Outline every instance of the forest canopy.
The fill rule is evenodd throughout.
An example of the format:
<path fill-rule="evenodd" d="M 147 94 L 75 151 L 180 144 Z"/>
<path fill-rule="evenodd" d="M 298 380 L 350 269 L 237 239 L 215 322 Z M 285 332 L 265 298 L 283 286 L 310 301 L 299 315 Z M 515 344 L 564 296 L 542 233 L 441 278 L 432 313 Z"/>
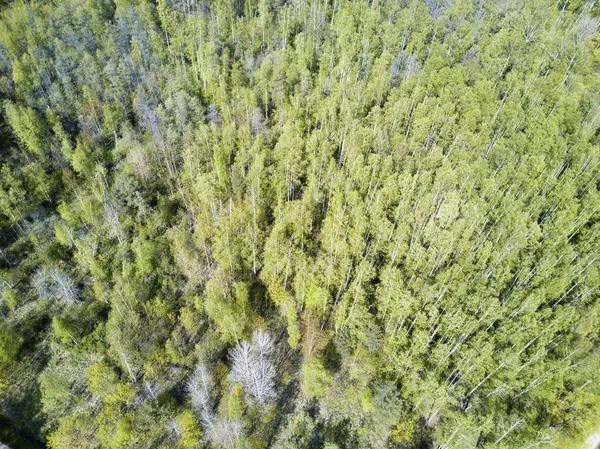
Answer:
<path fill-rule="evenodd" d="M 574 448 L 600 424 L 600 5 L 582 0 L 13 0 L 0 4 L 0 441 L 14 448 L 327 449 Z"/>

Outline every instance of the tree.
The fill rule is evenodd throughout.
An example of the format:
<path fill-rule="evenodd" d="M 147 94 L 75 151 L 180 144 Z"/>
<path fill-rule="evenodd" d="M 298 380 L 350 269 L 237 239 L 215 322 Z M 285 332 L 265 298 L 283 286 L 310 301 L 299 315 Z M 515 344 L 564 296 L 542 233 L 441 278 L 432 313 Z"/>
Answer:
<path fill-rule="evenodd" d="M 323 366 L 323 362 L 317 358 L 313 357 L 305 361 L 302 368 L 302 384 L 304 392 L 308 397 L 318 397 L 322 396 L 333 380 L 330 372 Z"/>
<path fill-rule="evenodd" d="M 0 325 L 0 361 L 4 364 L 8 364 L 15 361 L 23 343 L 23 339 L 20 335 L 15 335 L 14 330 L 5 324 Z"/>
<path fill-rule="evenodd" d="M 390 0 L 368 1 L 49 0 L 0 2 L 0 286 L 0 416 L 53 447 L 294 447 L 387 448 L 566 447 L 594 427 L 600 400 L 598 345 L 600 169 L 599 134 L 600 5 L 588 0 L 552 1 Z"/>
<path fill-rule="evenodd" d="M 252 342 L 243 341 L 236 346 L 231 353 L 232 365 L 230 377 L 235 382 L 240 382 L 251 399 L 255 401 L 262 406 L 276 395 L 275 384 L 277 373 L 273 358 L 275 349 L 272 337 L 266 332 L 259 329 L 253 333 Z"/>
<path fill-rule="evenodd" d="M 211 401 L 210 392 L 212 388 L 212 376 L 204 365 L 199 365 L 194 371 L 190 378 L 187 380 L 186 385 L 187 390 L 193 409 L 205 416 L 212 413 L 211 408 Z"/>
<path fill-rule="evenodd" d="M 8 121 L 18 138 L 30 152 L 38 156 L 43 157 L 47 151 L 46 142 L 48 138 L 48 134 L 45 123 L 38 113 L 32 107 L 24 108 L 20 105 L 16 105 L 11 102 L 5 102 L 4 107 Z"/>

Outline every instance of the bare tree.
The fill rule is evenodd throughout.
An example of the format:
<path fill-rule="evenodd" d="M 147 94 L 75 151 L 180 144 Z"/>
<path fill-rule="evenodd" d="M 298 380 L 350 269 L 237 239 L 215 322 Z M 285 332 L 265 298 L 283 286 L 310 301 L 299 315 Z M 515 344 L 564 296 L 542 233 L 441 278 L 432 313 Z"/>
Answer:
<path fill-rule="evenodd" d="M 151 397 L 153 399 L 157 399 L 157 398 L 164 390 L 164 388 L 159 381 L 155 380 L 149 381 L 151 380 L 149 380 L 144 383 L 144 387 L 147 397 Z"/>
<path fill-rule="evenodd" d="M 51 267 L 50 272 L 51 275 L 61 298 L 68 303 L 74 303 L 78 301 L 77 292 L 77 287 L 75 283 L 71 277 L 63 270 Z"/>
<path fill-rule="evenodd" d="M 216 421 L 210 436 L 211 441 L 216 444 L 227 449 L 234 448 L 237 442 L 242 435 L 243 427 L 242 422 L 237 419 L 231 419 L 221 418 Z"/>
<path fill-rule="evenodd" d="M 64 271 L 54 267 L 48 268 L 39 268 L 32 278 L 31 283 L 36 290 L 39 297 L 43 299 L 52 297 L 63 301 L 68 304 L 76 303 L 78 301 L 77 286 L 71 277 Z"/>
<path fill-rule="evenodd" d="M 177 420 L 177 418 L 173 417 L 169 422 L 167 428 L 177 437 L 175 438 L 180 438 L 182 434 L 181 428 Z"/>
<path fill-rule="evenodd" d="M 104 201 L 104 209 L 106 222 L 110 225 L 111 229 L 116 237 L 120 244 L 122 244 L 122 229 L 120 221 L 117 213 L 114 207 L 109 201 Z"/>
<path fill-rule="evenodd" d="M 149 157 L 145 148 L 138 142 L 132 139 L 132 143 L 127 142 L 130 145 L 127 153 L 127 160 L 132 166 L 134 170 L 136 175 L 142 180 L 146 181 L 150 178 L 151 172 L 151 168 L 150 164 Z"/>
<path fill-rule="evenodd" d="M 233 350 L 231 355 L 233 361 L 231 375 L 231 379 L 242 384 L 245 390 L 251 398 L 260 404 L 263 404 L 275 396 L 275 385 L 276 369 L 272 357 L 274 349 L 274 343 L 272 337 L 267 333 L 261 330 L 254 331 L 252 343 L 245 341 L 238 344 Z"/>
<path fill-rule="evenodd" d="M 209 391 L 212 380 L 212 375 L 206 368 L 204 365 L 199 365 L 187 382 L 186 386 L 193 409 L 200 413 L 205 412 L 210 412 L 210 404 L 211 400 Z"/>
<path fill-rule="evenodd" d="M 264 131 L 264 119 L 263 114 L 260 108 L 255 108 L 252 113 L 251 121 L 252 125 L 252 133 L 254 137 L 260 134 Z"/>
<path fill-rule="evenodd" d="M 39 268 L 32 277 L 31 282 L 32 285 L 35 289 L 40 299 L 46 299 L 52 297 L 56 297 L 51 280 L 45 269 Z"/>
<path fill-rule="evenodd" d="M 186 387 L 191 403 L 192 407 L 200 416 L 200 420 L 205 433 L 210 441 L 216 445 L 227 449 L 234 448 L 242 434 L 243 428 L 242 422 L 236 419 L 217 418 L 212 408 L 210 391 L 212 383 L 212 375 L 204 365 L 200 364 L 195 370 L 186 383 Z"/>
<path fill-rule="evenodd" d="M 438 19 L 444 12 L 446 10 L 452 5 L 452 0 L 425 0 L 425 3 L 429 10 L 429 12 L 434 19 Z"/>
<path fill-rule="evenodd" d="M 209 122 L 217 125 L 221 125 L 222 121 L 222 118 L 215 104 L 213 103 L 208 106 L 208 107 L 206 111 L 206 116 Z"/>
<path fill-rule="evenodd" d="M 421 67 L 421 63 L 416 55 L 402 50 L 400 53 L 392 62 L 390 70 L 390 74 L 392 79 L 392 85 L 396 85 L 398 82 L 401 76 L 405 79 L 418 72 Z"/>
<path fill-rule="evenodd" d="M 578 43 L 590 36 L 594 35 L 598 29 L 600 25 L 600 21 L 592 16 L 586 15 L 582 15 L 578 20 L 578 28 L 576 34 L 576 39 Z"/>

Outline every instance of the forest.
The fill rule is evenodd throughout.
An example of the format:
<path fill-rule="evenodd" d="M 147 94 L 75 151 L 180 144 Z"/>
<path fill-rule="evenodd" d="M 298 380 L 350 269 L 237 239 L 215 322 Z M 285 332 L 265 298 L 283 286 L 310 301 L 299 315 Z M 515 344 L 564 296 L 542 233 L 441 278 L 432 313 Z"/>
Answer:
<path fill-rule="evenodd" d="M 0 0 L 0 441 L 13 449 L 151 449 L 578 449 L 600 423 L 600 3 L 583 0 Z"/>

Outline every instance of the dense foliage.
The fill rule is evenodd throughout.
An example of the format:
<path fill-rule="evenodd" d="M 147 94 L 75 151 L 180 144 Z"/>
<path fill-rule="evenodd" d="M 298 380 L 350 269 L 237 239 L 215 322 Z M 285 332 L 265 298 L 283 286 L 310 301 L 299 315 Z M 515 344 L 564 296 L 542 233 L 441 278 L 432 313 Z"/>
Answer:
<path fill-rule="evenodd" d="M 0 27 L 0 90 L 3 96 L 0 160 L 0 416 L 20 444 L 56 448 L 559 448 L 574 444 L 600 420 L 600 150 L 600 67 L 599 6 L 579 0 L 75 0 L 15 1 L 3 3 Z"/>

